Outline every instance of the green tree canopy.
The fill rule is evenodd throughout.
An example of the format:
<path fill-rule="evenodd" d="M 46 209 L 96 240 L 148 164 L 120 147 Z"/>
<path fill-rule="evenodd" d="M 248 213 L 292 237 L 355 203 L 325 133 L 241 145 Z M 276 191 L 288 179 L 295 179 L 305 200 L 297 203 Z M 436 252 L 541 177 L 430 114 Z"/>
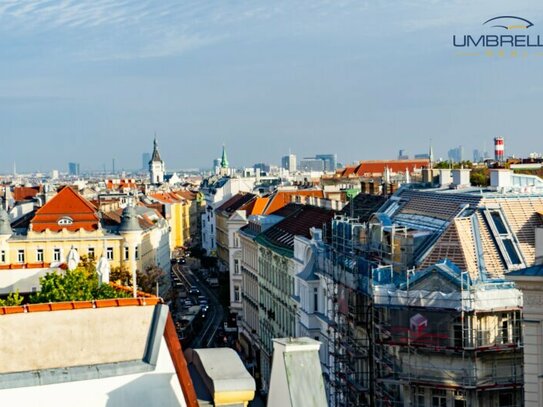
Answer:
<path fill-rule="evenodd" d="M 63 273 L 59 272 L 50 272 L 40 278 L 41 290 L 30 297 L 30 303 L 56 302 L 67 301 L 86 301 L 98 299 L 131 297 L 129 293 L 117 290 L 108 284 L 100 284 L 94 261 L 83 256 L 80 263 L 76 269 L 72 270 L 67 270 Z"/>

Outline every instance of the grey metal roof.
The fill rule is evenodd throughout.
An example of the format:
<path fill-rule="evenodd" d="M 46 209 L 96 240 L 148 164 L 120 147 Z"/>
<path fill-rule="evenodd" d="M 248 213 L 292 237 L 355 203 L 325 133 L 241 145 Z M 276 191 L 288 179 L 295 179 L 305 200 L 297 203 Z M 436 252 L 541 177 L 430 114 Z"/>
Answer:
<path fill-rule="evenodd" d="M 122 213 L 121 223 L 119 229 L 120 232 L 140 231 L 142 230 L 138 220 L 137 215 L 136 209 L 132 206 L 127 206 Z"/>

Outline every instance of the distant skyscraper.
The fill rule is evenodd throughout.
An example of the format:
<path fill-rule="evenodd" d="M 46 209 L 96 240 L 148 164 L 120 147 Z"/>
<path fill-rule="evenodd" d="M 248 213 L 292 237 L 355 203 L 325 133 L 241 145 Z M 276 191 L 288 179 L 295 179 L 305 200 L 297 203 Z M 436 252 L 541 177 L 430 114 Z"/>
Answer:
<path fill-rule="evenodd" d="M 398 155 L 398 160 L 405 160 L 409 159 L 409 156 L 406 150 L 402 149 L 400 149 Z"/>
<path fill-rule="evenodd" d="M 448 159 L 451 161 L 456 162 L 460 162 L 464 160 L 464 157 L 463 146 L 459 146 L 456 148 L 450 149 L 448 152 Z"/>
<path fill-rule="evenodd" d="M 260 170 L 260 173 L 269 173 L 270 171 L 270 165 L 265 163 L 255 163 L 253 166 L 254 170 L 256 171 L 257 169 Z"/>
<path fill-rule="evenodd" d="M 296 171 L 297 167 L 296 159 L 296 155 L 292 154 L 288 154 L 290 155 L 283 156 L 281 160 L 281 167 L 289 171 L 289 172 L 293 172 Z"/>
<path fill-rule="evenodd" d="M 473 152 L 473 162 L 476 163 L 484 161 L 484 154 L 481 150 L 477 149 L 474 149 Z"/>
<path fill-rule="evenodd" d="M 325 161 L 321 159 L 314 157 L 308 157 L 310 158 L 305 158 L 301 160 L 299 164 L 298 169 L 303 172 L 317 171 L 321 172 L 325 170 L 324 169 Z"/>
<path fill-rule="evenodd" d="M 323 167 L 325 172 L 335 172 L 336 168 L 337 156 L 336 154 L 317 154 L 316 157 L 317 159 L 321 159 L 324 163 Z"/>
<path fill-rule="evenodd" d="M 222 158 L 217 158 L 213 160 L 213 170 L 214 174 L 219 174 L 221 166 L 220 167 L 221 159 Z"/>
<path fill-rule="evenodd" d="M 147 170 L 148 168 L 149 163 L 151 160 L 151 154 L 149 153 L 143 153 L 142 156 L 142 164 L 141 169 L 143 170 Z"/>
<path fill-rule="evenodd" d="M 69 163 L 68 164 L 68 171 L 69 175 L 75 176 L 79 176 L 80 172 L 80 165 L 79 163 L 71 162 Z"/>

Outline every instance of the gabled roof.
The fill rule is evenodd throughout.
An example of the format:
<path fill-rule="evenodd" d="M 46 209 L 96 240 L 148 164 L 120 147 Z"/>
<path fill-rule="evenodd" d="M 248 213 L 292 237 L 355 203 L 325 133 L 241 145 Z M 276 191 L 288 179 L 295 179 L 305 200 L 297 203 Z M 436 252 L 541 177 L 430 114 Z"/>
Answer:
<path fill-rule="evenodd" d="M 378 209 L 386 202 L 388 198 L 386 196 L 361 193 L 359 193 L 356 197 L 345 206 L 341 212 L 342 213 L 350 217 L 352 212 L 353 217 L 359 218 L 359 222 L 367 222 L 373 213 L 377 212 Z"/>
<path fill-rule="evenodd" d="M 36 232 L 42 232 L 46 229 L 56 232 L 66 229 L 70 231 L 76 231 L 80 229 L 91 231 L 97 230 L 99 226 L 99 219 L 96 207 L 69 186 L 65 186 L 48 202 L 38 210 L 30 223 L 32 230 Z"/>
<path fill-rule="evenodd" d="M 177 193 L 169 192 L 159 192 L 155 193 L 149 194 L 150 197 L 155 199 L 163 203 L 170 204 L 178 203 L 183 202 L 184 198 L 180 197 Z"/>
<path fill-rule="evenodd" d="M 312 227 L 323 228 L 323 225 L 330 223 L 334 215 L 333 211 L 308 205 L 290 204 L 286 206 L 292 209 L 292 213 L 284 219 L 257 236 L 256 241 L 261 244 L 289 257 L 293 257 L 294 239 L 295 236 L 302 236 L 307 238 L 311 238 L 310 230 Z"/>
<path fill-rule="evenodd" d="M 37 195 L 42 191 L 42 186 L 34 186 L 32 187 L 15 187 L 13 191 L 13 197 L 15 201 L 18 201 L 29 200 L 33 198 Z"/>
<path fill-rule="evenodd" d="M 229 199 L 216 209 L 216 213 L 223 213 L 229 215 L 256 198 L 255 194 L 240 192 Z"/>
<path fill-rule="evenodd" d="M 349 166 L 336 172 L 336 176 L 342 177 L 363 176 L 371 176 L 377 174 L 383 174 L 386 168 L 395 173 L 399 173 L 407 171 L 411 174 L 416 169 L 420 169 L 429 165 L 429 159 L 415 159 L 411 160 L 378 160 L 362 161 L 357 165 L 353 166 Z"/>
<path fill-rule="evenodd" d="M 292 191 L 277 191 L 269 197 L 269 200 L 262 214 L 267 215 L 275 212 L 291 202 L 293 196 L 311 196 L 323 199 L 324 197 L 324 192 L 321 190 L 296 190 Z"/>
<path fill-rule="evenodd" d="M 462 274 L 460 268 L 454 263 L 448 260 L 442 260 L 439 262 L 432 265 L 425 269 L 415 273 L 409 277 L 409 285 L 410 289 L 417 289 L 418 286 L 422 285 L 425 280 L 433 276 L 437 275 L 453 285 L 459 290 L 460 290 L 463 284 L 467 287 L 472 283 L 472 281 L 468 274 Z M 408 284 L 403 283 L 400 287 L 400 289 L 406 289 Z"/>

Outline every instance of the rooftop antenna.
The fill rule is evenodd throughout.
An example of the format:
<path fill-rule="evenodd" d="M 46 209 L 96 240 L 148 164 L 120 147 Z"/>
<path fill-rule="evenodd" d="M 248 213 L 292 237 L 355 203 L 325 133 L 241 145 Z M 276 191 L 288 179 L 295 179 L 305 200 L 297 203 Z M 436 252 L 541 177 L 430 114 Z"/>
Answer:
<path fill-rule="evenodd" d="M 433 167 L 433 160 L 434 162 L 433 155 L 432 138 L 430 138 L 429 141 L 429 166 L 431 170 Z"/>

